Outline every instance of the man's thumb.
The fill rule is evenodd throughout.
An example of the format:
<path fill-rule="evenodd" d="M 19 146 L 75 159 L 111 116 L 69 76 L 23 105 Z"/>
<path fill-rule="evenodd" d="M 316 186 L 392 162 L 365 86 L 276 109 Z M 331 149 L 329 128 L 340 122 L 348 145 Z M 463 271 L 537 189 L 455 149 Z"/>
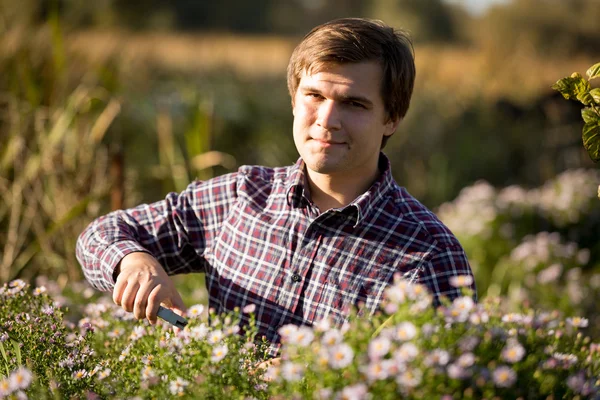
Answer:
<path fill-rule="evenodd" d="M 185 316 L 187 309 L 180 295 L 177 291 L 174 291 L 174 292 L 170 299 L 168 299 L 168 303 L 167 305 L 172 311 L 181 316 Z"/>

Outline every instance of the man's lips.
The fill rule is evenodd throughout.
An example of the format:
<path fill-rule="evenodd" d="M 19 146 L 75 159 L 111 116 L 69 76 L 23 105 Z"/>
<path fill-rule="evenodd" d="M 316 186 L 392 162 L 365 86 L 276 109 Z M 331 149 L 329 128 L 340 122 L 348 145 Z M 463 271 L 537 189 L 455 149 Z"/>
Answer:
<path fill-rule="evenodd" d="M 345 142 L 340 142 L 328 140 L 318 139 L 312 138 L 312 141 L 316 142 L 319 145 L 323 147 L 329 147 L 337 145 L 343 145 L 344 143 Z"/>

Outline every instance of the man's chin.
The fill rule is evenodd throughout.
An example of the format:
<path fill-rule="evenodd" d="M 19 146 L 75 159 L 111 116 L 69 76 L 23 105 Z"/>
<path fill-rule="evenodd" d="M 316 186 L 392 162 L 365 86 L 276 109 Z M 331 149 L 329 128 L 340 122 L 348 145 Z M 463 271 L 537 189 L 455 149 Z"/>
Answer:
<path fill-rule="evenodd" d="M 308 169 L 317 173 L 322 174 L 331 174 L 337 172 L 340 168 L 340 164 L 337 160 L 329 159 L 325 159 L 319 158 L 321 159 L 315 159 L 305 160 L 305 163 Z"/>

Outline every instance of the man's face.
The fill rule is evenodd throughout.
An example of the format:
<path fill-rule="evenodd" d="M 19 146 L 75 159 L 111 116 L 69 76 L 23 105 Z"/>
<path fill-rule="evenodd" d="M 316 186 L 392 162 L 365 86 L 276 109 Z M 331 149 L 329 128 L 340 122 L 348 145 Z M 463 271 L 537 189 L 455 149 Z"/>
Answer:
<path fill-rule="evenodd" d="M 358 178 L 372 174 L 376 171 L 382 138 L 393 134 L 399 121 L 387 121 L 383 101 L 380 92 L 382 73 L 380 65 L 375 62 L 360 62 L 362 63 L 327 64 L 322 70 L 311 75 L 303 74 L 294 98 L 293 109 L 294 121 L 293 130 L 295 144 L 308 169 L 321 174 Z"/>

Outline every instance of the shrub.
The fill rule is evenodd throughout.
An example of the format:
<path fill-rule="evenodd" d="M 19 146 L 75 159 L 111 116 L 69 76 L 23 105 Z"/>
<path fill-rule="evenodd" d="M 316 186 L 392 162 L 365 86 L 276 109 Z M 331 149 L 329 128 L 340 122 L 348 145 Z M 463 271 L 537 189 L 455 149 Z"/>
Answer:
<path fill-rule="evenodd" d="M 2 396 L 15 396 L 22 389 L 35 398 L 53 395 L 59 397 L 82 396 L 164 398 L 175 396 L 191 398 L 253 398 L 262 399 L 293 398 L 454 398 L 512 398 L 571 397 L 592 398 L 600 394 L 600 346 L 584 335 L 588 321 L 582 318 L 559 319 L 556 312 L 534 311 L 526 307 L 519 310 L 506 310 L 502 300 L 492 298 L 476 305 L 468 293 L 436 309 L 431 306 L 431 298 L 424 288 L 398 279 L 393 286 L 387 287 L 381 311 L 369 316 L 356 309 L 342 327 L 334 327 L 325 319 L 312 327 L 287 325 L 279 328 L 283 339 L 280 364 L 274 363 L 265 368 L 258 366 L 263 359 L 265 347 L 257 337 L 254 325 L 238 326 L 239 313 L 218 316 L 198 305 L 189 308 L 189 326 L 176 334 L 162 323 L 152 326 L 145 322 L 134 322 L 131 315 L 114 306 L 105 298 L 83 307 L 83 316 L 76 325 L 61 321 L 63 313 L 56 307 L 49 313 L 52 303 L 39 287 L 32 294 L 20 280 L 6 284 L 1 292 L 3 303 L 0 319 L 3 341 L 5 368 L 0 369 L 0 390 L 21 374 L 23 384 L 10 392 L 0 392 Z M 65 345 L 50 344 L 47 330 L 51 323 L 56 324 L 55 332 Z M 9 343 L 16 343 L 22 356 L 18 360 Z M 25 324 L 24 311 L 35 324 Z M 467 283 L 464 278 L 455 280 L 457 287 Z M 72 365 L 64 363 L 74 353 Z M 240 310 L 252 315 L 253 309 Z M 68 336 L 77 338 L 69 343 Z"/>

